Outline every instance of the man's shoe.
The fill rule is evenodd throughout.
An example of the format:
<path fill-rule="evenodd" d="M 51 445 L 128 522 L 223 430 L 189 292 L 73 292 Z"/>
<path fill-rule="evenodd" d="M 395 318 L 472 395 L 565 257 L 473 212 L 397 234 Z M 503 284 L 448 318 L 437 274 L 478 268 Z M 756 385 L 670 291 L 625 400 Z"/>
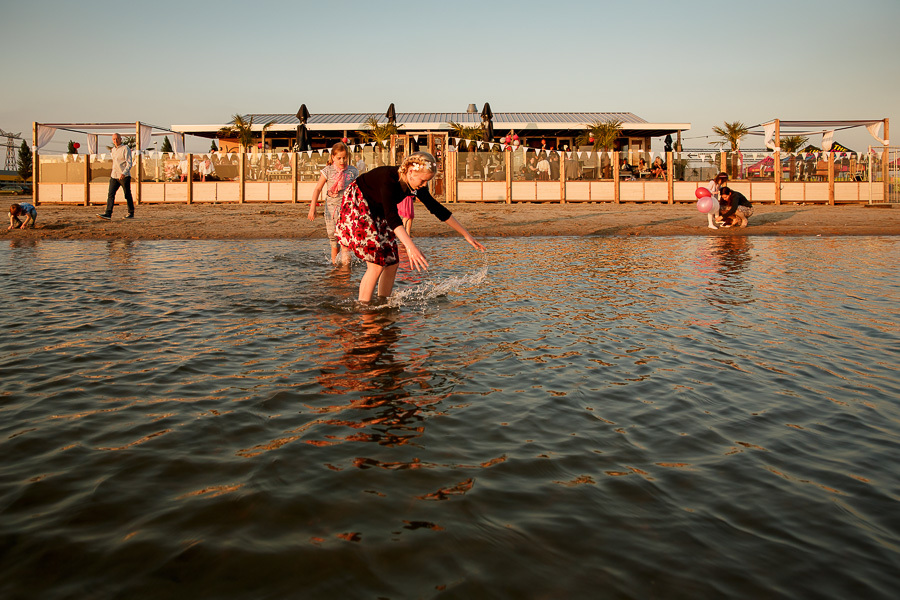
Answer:
<path fill-rule="evenodd" d="M 97 214 L 97 217 L 101 219 L 109 221 L 110 219 L 111 221 L 111 217 L 110 215 L 102 214 Z"/>
<path fill-rule="evenodd" d="M 128 214 L 123 218 L 128 219 L 134 219 L 134 214 Z"/>

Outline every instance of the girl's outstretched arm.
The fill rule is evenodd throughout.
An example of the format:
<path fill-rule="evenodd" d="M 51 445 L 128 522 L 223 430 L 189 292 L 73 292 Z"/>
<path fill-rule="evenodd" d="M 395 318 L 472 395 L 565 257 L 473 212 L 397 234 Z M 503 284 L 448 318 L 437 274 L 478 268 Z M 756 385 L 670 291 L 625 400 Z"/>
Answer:
<path fill-rule="evenodd" d="M 311 200 L 310 209 L 308 216 L 308 219 L 311 221 L 315 220 L 316 212 L 317 201 L 319 198 L 322 190 L 327 182 L 327 178 L 323 174 L 319 180 L 316 187 L 313 192 Z"/>
<path fill-rule="evenodd" d="M 394 228 L 394 232 L 399 241 L 404 245 L 412 268 L 417 271 L 424 269 L 427 270 L 429 266 L 426 258 L 423 253 L 419 250 L 412 240 L 410 236 L 402 225 Z"/>
<path fill-rule="evenodd" d="M 474 239 L 472 235 L 452 216 L 450 216 L 445 223 L 455 230 L 471 245 L 475 248 L 481 251 L 485 251 L 485 247 L 480 243 Z"/>

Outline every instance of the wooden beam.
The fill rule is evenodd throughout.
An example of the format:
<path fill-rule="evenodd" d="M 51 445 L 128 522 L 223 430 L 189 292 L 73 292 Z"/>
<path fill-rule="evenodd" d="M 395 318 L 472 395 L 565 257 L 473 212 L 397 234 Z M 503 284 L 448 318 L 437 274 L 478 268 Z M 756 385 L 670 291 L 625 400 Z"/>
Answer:
<path fill-rule="evenodd" d="M 291 154 L 292 188 L 291 200 L 294 205 L 298 202 L 298 195 L 297 191 L 298 181 L 298 169 L 299 163 L 298 158 L 299 152 L 295 152 Z M 348 161 L 350 158 L 348 155 Z"/>
<path fill-rule="evenodd" d="M 619 174 L 620 152 L 616 151 L 612 153 L 613 159 L 613 172 L 614 194 L 614 204 L 620 204 L 620 181 Z"/>
<path fill-rule="evenodd" d="M 666 152 L 666 166 L 667 186 L 668 204 L 674 204 L 674 177 L 673 152 Z"/>
<path fill-rule="evenodd" d="M 828 152 L 828 204 L 834 207 L 835 201 L 835 175 L 834 152 Z"/>
<path fill-rule="evenodd" d="M 84 206 L 89 206 L 90 194 L 90 173 L 91 155 L 89 154 L 84 155 L 85 159 L 84 174 Z"/>
<path fill-rule="evenodd" d="M 189 152 L 186 156 L 188 172 L 187 175 L 187 204 L 193 204 L 193 172 L 192 168 L 193 162 L 193 154 Z"/>
<path fill-rule="evenodd" d="M 38 122 L 33 122 L 33 141 L 32 148 L 34 149 L 33 153 L 32 178 L 32 199 L 35 206 L 39 206 L 39 151 L 37 147 L 38 130 L 39 126 Z"/>
<path fill-rule="evenodd" d="M 774 153 L 774 166 L 773 164 L 774 172 L 775 198 L 775 205 L 781 205 L 781 196 L 782 174 L 780 159 L 780 150 L 776 149 Z"/>

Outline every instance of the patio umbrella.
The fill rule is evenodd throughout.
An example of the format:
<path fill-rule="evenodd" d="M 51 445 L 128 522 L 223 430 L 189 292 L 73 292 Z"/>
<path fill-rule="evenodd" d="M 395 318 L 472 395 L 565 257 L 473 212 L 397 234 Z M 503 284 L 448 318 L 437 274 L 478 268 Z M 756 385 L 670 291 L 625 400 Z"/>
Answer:
<path fill-rule="evenodd" d="M 308 132 L 306 124 L 309 117 L 310 116 L 305 104 L 302 104 L 296 115 L 299 121 L 299 124 L 297 128 L 297 141 L 298 151 L 305 151 L 309 145 L 308 140 Z"/>
<path fill-rule="evenodd" d="M 394 103 L 391 103 L 385 115 L 391 125 L 396 123 L 396 113 Z"/>
<path fill-rule="evenodd" d="M 493 125 L 492 121 L 493 115 L 489 103 L 486 102 L 481 113 L 483 136 L 483 141 L 489 143 L 493 137 Z"/>

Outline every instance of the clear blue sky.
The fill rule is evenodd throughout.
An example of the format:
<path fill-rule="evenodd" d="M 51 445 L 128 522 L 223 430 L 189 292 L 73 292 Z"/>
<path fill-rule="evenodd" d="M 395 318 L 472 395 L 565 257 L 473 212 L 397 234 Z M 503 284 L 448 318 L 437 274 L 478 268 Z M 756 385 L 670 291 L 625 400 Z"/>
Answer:
<path fill-rule="evenodd" d="M 772 119 L 893 119 L 894 138 L 900 141 L 900 68 L 900 0 L 757 0 L 750 2 L 694 0 L 595 1 L 415 1 L 203 2 L 76 0 L 2 0 L 3 85 L 0 89 L 0 129 L 21 133 L 31 142 L 31 122 L 129 122 L 139 120 L 158 125 L 227 122 L 234 113 L 294 113 L 302 102 L 313 112 L 383 112 L 392 101 L 400 112 L 464 111 L 468 104 L 490 102 L 494 111 L 627 111 L 653 122 L 691 122 L 687 139 L 711 135 L 711 127 L 731 120 L 753 125 Z M 836 134 L 835 140 L 860 150 L 874 140 L 863 131 Z M 48 151 L 62 151 L 69 136 L 59 132 Z M 685 146 L 706 146 L 706 139 L 688 139 Z"/>

